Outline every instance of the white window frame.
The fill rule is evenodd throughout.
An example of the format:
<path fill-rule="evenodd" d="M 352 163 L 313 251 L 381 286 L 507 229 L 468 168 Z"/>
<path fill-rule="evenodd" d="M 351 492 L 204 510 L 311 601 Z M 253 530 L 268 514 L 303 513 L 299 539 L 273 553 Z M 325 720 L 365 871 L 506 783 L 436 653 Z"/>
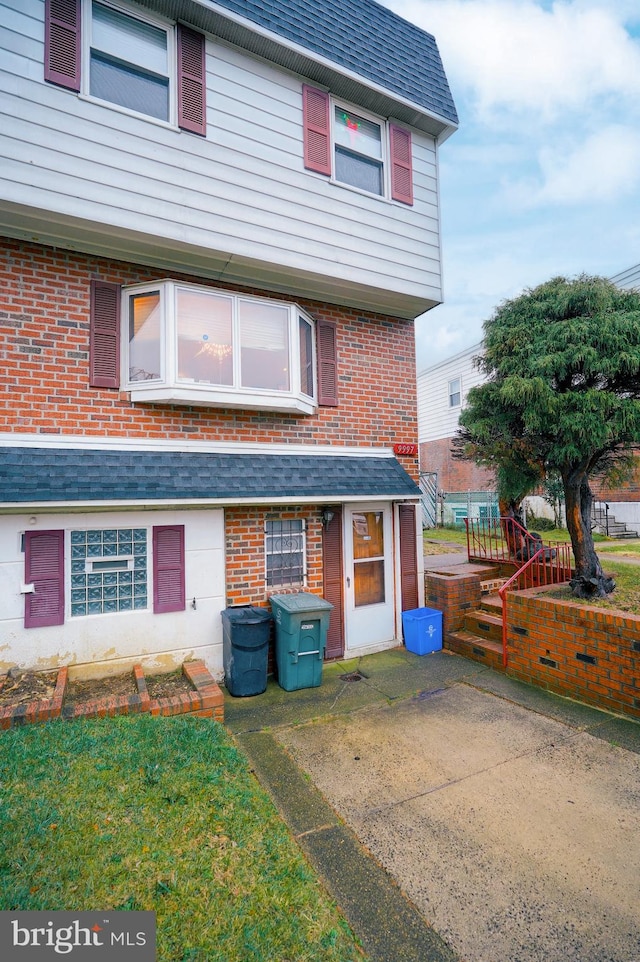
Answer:
<path fill-rule="evenodd" d="M 205 407 L 223 407 L 309 414 L 315 413 L 318 407 L 318 391 L 316 329 L 315 321 L 294 302 L 287 302 L 204 286 L 164 279 L 154 283 L 128 286 L 122 290 L 121 382 L 123 389 L 129 392 L 132 402 L 160 402 Z M 179 290 L 222 296 L 232 301 L 233 330 L 233 351 L 235 362 L 234 386 L 189 381 L 178 377 L 178 333 L 177 296 Z M 285 391 L 239 386 L 239 368 L 240 342 L 238 309 L 241 302 L 252 302 L 286 309 L 288 316 L 289 354 L 289 389 Z M 161 329 L 160 340 L 161 362 L 161 378 L 152 380 L 131 380 L 129 374 L 129 300 L 133 295 L 160 291 Z M 300 358 L 299 317 L 310 326 L 313 370 L 313 397 L 303 392 Z"/>
<path fill-rule="evenodd" d="M 307 582 L 307 552 L 306 523 L 304 519 L 290 519 L 270 518 L 264 522 L 265 548 L 265 583 L 268 588 L 291 587 L 305 586 Z M 300 530 L 294 533 L 301 538 L 302 568 L 302 575 L 301 579 L 281 581 L 269 581 L 268 557 L 280 557 L 290 554 L 298 555 L 300 551 L 280 551 L 276 552 L 268 550 L 269 538 L 277 536 L 269 530 L 269 524 L 300 524 Z"/>
<path fill-rule="evenodd" d="M 459 376 L 448 381 L 448 394 L 449 408 L 453 408 L 460 407 L 462 402 L 462 381 Z M 452 390 L 452 386 L 457 385 L 457 390 Z M 457 396 L 458 397 L 457 401 L 452 400 Z"/>
<path fill-rule="evenodd" d="M 368 197 L 374 197 L 385 200 L 390 200 L 391 193 L 390 170 L 389 160 L 390 156 L 388 123 L 384 118 L 377 116 L 337 98 L 330 97 L 329 109 L 330 113 L 331 148 L 331 182 L 339 186 L 344 187 L 362 194 Z M 380 127 L 381 135 L 382 192 L 380 194 L 369 191 L 345 181 L 338 179 L 336 175 L 336 147 L 342 146 L 336 143 L 335 128 L 335 113 L 337 107 L 360 117 Z"/>
<path fill-rule="evenodd" d="M 90 93 L 93 14 L 93 0 L 82 0 L 82 66 L 81 97 L 108 107 L 114 110 L 167 127 L 177 128 L 177 43 L 175 23 L 160 16 L 135 9 L 124 3 L 114 2 L 110 0 L 96 0 L 100 5 L 164 31 L 167 36 L 167 71 L 169 96 L 168 101 L 168 119 L 164 120 L 147 113 L 137 111 L 112 101 L 99 98 Z M 123 61 L 135 67 L 133 61 Z"/>

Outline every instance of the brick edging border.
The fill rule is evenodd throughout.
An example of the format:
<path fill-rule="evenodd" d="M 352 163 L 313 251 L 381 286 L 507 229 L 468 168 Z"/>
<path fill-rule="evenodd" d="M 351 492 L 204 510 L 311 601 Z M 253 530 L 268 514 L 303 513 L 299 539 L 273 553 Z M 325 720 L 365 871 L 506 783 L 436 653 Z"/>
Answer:
<path fill-rule="evenodd" d="M 134 665 L 133 672 L 137 693 L 118 697 L 104 697 L 73 705 L 62 706 L 68 682 L 68 666 L 59 669 L 55 688 L 51 699 L 40 700 L 18 705 L 8 705 L 0 708 L 0 731 L 27 724 L 44 722 L 58 718 L 65 720 L 84 718 L 111 717 L 122 714 L 149 713 L 155 716 L 169 716 L 183 714 L 212 718 L 216 721 L 224 723 L 224 695 L 201 659 L 183 663 L 182 671 L 195 690 L 181 695 L 155 699 L 150 698 L 142 665 Z"/>

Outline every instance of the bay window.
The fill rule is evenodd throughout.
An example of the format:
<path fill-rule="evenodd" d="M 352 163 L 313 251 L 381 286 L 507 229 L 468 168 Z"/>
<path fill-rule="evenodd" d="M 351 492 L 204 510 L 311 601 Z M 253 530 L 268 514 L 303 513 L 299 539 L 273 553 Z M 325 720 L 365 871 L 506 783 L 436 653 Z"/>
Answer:
<path fill-rule="evenodd" d="M 168 280 L 153 285 L 137 286 L 123 290 L 123 312 L 128 331 L 124 339 L 123 380 L 134 401 L 166 401 L 203 406 L 222 406 L 313 413 L 317 405 L 314 323 L 297 305 L 184 284 Z"/>

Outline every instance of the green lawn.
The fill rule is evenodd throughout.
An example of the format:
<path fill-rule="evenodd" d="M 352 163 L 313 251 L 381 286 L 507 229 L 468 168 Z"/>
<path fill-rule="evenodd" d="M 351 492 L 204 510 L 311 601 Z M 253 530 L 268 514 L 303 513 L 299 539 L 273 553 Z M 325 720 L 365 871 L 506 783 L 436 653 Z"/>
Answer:
<path fill-rule="evenodd" d="M 138 716 L 32 725 L 0 733 L 0 830 L 3 845 L 0 857 L 0 910 L 153 910 L 157 913 L 158 962 L 347 962 L 364 959 L 349 928 L 309 867 L 268 798 L 249 771 L 247 763 L 222 726 L 207 719 Z"/>
<path fill-rule="evenodd" d="M 591 600 L 576 599 L 568 586 L 558 588 L 548 592 L 549 596 L 580 604 L 587 604 L 605 608 L 621 610 L 634 614 L 640 614 L 640 566 L 604 560 L 602 566 L 605 572 L 613 576 L 616 582 L 616 590 L 605 599 Z"/>

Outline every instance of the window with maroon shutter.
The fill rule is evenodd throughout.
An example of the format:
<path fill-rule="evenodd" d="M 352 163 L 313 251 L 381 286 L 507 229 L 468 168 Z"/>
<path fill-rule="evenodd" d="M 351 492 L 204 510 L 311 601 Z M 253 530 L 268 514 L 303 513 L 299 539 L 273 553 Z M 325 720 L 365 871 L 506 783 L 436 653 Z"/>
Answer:
<path fill-rule="evenodd" d="M 154 526 L 153 531 L 154 613 L 160 613 L 180 611 L 185 610 L 185 570 L 184 525 L 172 525 L 170 526 Z"/>
<path fill-rule="evenodd" d="M 119 354 L 120 340 L 120 289 L 119 285 L 103 282 L 91 281 L 90 340 L 90 385 L 96 387 L 118 388 L 120 364 Z"/>
<path fill-rule="evenodd" d="M 322 174 L 330 175 L 332 170 L 331 159 L 331 147 L 329 101 L 328 93 L 303 84 L 302 94 L 303 98 L 304 160 L 305 167 Z"/>
<path fill-rule="evenodd" d="M 178 57 L 178 123 L 181 128 L 204 136 L 206 132 L 206 84 L 205 39 L 203 35 L 182 25 L 178 25 L 177 45 Z"/>
<path fill-rule="evenodd" d="M 391 181 L 392 199 L 408 204 L 413 205 L 412 143 L 410 132 L 400 127 L 390 124 L 389 129 L 391 164 Z"/>
<path fill-rule="evenodd" d="M 317 326 L 318 381 L 318 404 L 325 406 L 337 406 L 338 402 L 337 391 L 337 365 L 336 328 L 335 324 L 325 321 L 318 321 Z"/>
<path fill-rule="evenodd" d="M 416 529 L 416 514 L 414 505 L 399 505 L 400 558 L 401 600 L 401 611 L 415 610 L 418 606 L 417 540 Z"/>
<path fill-rule="evenodd" d="M 34 592 L 25 594 L 25 628 L 37 628 L 64 624 L 64 531 L 59 530 L 25 532 L 25 584 L 34 586 Z"/>
<path fill-rule="evenodd" d="M 325 658 L 338 658 L 344 654 L 344 615 L 343 594 L 344 584 L 342 530 L 342 508 L 332 506 L 333 516 L 327 527 L 323 528 L 323 597 L 335 606 L 330 615 L 326 641 Z"/>
<path fill-rule="evenodd" d="M 46 81 L 76 91 L 80 91 L 81 49 L 81 0 L 45 0 L 45 54 L 44 75 Z"/>

